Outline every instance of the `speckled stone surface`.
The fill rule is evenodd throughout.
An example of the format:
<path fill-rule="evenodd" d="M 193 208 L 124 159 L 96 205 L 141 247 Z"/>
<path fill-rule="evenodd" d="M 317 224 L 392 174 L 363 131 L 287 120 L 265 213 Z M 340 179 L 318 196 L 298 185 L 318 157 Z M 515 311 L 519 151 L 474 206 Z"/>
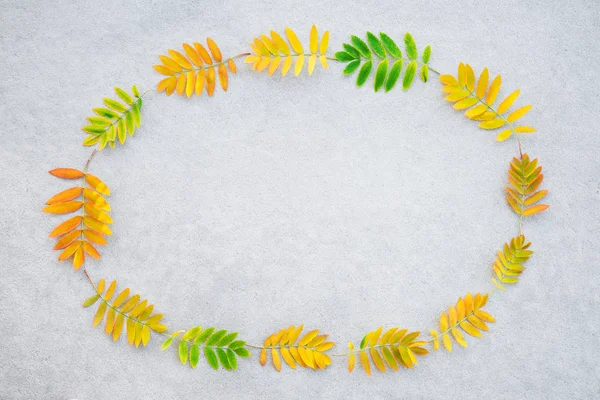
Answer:
<path fill-rule="evenodd" d="M 600 5 L 594 1 L 555 2 L 543 1 L 462 2 L 334 1 L 205 2 L 193 1 L 0 1 L 0 110 L 3 140 L 0 146 L 0 398 L 104 399 L 115 398 L 192 398 L 221 399 L 476 398 L 587 399 L 600 396 L 599 330 L 600 132 L 598 128 L 600 52 Z M 527 219 L 525 230 L 536 252 L 520 284 L 491 298 L 488 309 L 499 320 L 482 339 L 469 339 L 469 348 L 427 357 L 413 370 L 387 374 L 346 373 L 346 360 L 337 358 L 326 372 L 262 369 L 256 356 L 240 362 L 238 373 L 215 372 L 203 362 L 194 370 L 180 365 L 174 351 L 161 352 L 157 337 L 143 350 L 116 343 L 92 324 L 93 310 L 80 308 L 91 289 L 83 274 L 58 261 L 47 233 L 62 219 L 41 213 L 44 201 L 67 185 L 46 173 L 54 167 L 82 167 L 91 150 L 81 147 L 83 119 L 116 87 L 152 89 L 160 77 L 151 68 L 165 50 L 213 36 L 226 56 L 244 52 L 255 35 L 290 25 L 306 42 L 311 23 L 331 31 L 331 50 L 338 50 L 351 34 L 383 31 L 399 41 L 410 30 L 421 49 L 429 42 L 433 49 L 431 64 L 440 71 L 454 73 L 459 60 L 503 75 L 504 96 L 520 86 L 522 103 L 535 105 L 525 120 L 539 131 L 523 139 L 525 150 L 542 161 L 551 207 L 547 214 Z M 417 83 L 408 92 L 374 93 L 370 86 L 357 90 L 337 63 L 300 78 L 259 75 L 239 62 L 239 74 L 231 79 L 229 92 L 189 99 L 150 94 L 145 98 L 142 129 L 123 147 L 96 155 L 90 170 L 110 185 L 115 234 L 102 252 L 102 260 L 86 265 L 93 278 L 115 279 L 150 299 L 172 329 L 211 324 L 240 332 L 241 337 L 256 345 L 277 329 L 298 323 L 330 333 L 338 351 L 380 325 L 429 331 L 443 309 L 465 293 L 490 290 L 490 266 L 497 248 L 517 233 L 516 219 L 502 197 L 509 159 L 516 154 L 516 142 L 495 143 L 493 133 L 482 131 L 443 101 L 439 82 Z"/>

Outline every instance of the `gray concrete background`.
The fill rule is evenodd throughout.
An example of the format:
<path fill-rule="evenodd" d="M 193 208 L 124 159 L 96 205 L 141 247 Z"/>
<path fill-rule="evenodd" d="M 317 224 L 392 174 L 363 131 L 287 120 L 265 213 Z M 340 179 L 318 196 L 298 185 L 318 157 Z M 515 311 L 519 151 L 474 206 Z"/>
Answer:
<path fill-rule="evenodd" d="M 0 398 L 551 398 L 555 399 L 600 397 L 598 235 L 600 224 L 599 149 L 599 6 L 597 2 L 428 2 L 368 1 L 270 2 L 126 1 L 0 1 L 0 83 L 3 142 L 0 148 L 0 244 Z M 542 160 L 551 208 L 545 215 L 527 219 L 525 230 L 536 252 L 520 284 L 490 300 L 489 309 L 499 320 L 482 339 L 469 340 L 469 348 L 427 357 L 412 371 L 367 376 L 360 371 L 348 375 L 344 358 L 322 373 L 261 368 L 256 356 L 240 363 L 238 373 L 215 372 L 203 363 L 195 370 L 179 365 L 174 351 L 159 352 L 159 339 L 139 350 L 112 341 L 91 323 L 94 311 L 80 306 L 91 290 L 83 275 L 57 260 L 47 233 L 62 219 L 40 213 L 45 200 L 66 186 L 46 172 L 54 167 L 82 167 L 90 151 L 81 146 L 83 120 L 115 86 L 153 88 L 159 78 L 152 68 L 158 55 L 187 42 L 213 37 L 227 56 L 243 52 L 254 35 L 291 26 L 306 40 L 311 23 L 331 31 L 331 49 L 336 51 L 351 34 L 385 31 L 399 41 L 410 30 L 420 47 L 433 45 L 432 66 L 453 74 L 459 60 L 503 75 L 503 95 L 521 87 L 520 104 L 532 103 L 535 109 L 524 119 L 539 131 L 523 140 L 526 151 Z M 86 265 L 94 278 L 114 279 L 151 299 L 173 329 L 212 324 L 236 331 L 250 343 L 258 343 L 275 330 L 298 322 L 329 333 L 340 349 L 381 325 L 429 331 L 442 309 L 467 292 L 490 290 L 490 265 L 496 249 L 517 233 L 516 220 L 502 198 L 508 160 L 517 153 L 515 142 L 495 143 L 493 133 L 482 131 L 443 101 L 439 82 L 417 83 L 409 92 L 373 93 L 370 86 L 357 90 L 341 73 L 342 66 L 332 63 L 329 72 L 318 68 L 313 76 L 268 78 L 241 64 L 227 94 L 188 99 L 149 94 L 145 100 L 142 129 L 123 147 L 98 154 L 90 169 L 111 186 L 115 236 L 102 251 L 103 260 Z"/>

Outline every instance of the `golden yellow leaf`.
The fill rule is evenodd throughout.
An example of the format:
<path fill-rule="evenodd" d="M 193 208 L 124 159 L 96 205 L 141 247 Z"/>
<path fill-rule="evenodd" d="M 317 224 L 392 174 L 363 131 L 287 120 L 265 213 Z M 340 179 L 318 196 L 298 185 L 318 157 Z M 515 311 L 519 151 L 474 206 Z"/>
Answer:
<path fill-rule="evenodd" d="M 235 64 L 234 60 L 230 58 L 227 63 L 228 67 L 231 72 L 231 73 L 236 74 L 237 70 L 236 64 Z"/>
<path fill-rule="evenodd" d="M 218 73 L 219 81 L 220 85 L 224 91 L 227 91 L 228 87 L 228 73 L 225 64 L 220 64 L 218 68 Z"/>
<path fill-rule="evenodd" d="M 196 77 L 195 86 L 195 94 L 196 96 L 200 96 L 204 89 L 205 79 L 205 74 L 204 70 L 199 70 Z"/>
<path fill-rule="evenodd" d="M 499 114 L 501 114 L 507 111 L 514 102 L 520 93 L 520 89 L 517 89 L 503 100 L 499 105 L 497 110 Z"/>
<path fill-rule="evenodd" d="M 502 80 L 500 75 L 498 75 L 492 82 L 490 86 L 485 100 L 487 104 L 492 105 L 495 101 L 500 89 Z"/>
<path fill-rule="evenodd" d="M 183 43 L 183 48 L 185 53 L 192 63 L 199 67 L 203 67 L 203 63 L 200 56 L 197 52 L 193 47 L 186 43 Z"/>
<path fill-rule="evenodd" d="M 509 122 L 513 122 L 521 118 L 531 110 L 532 106 L 530 105 L 526 105 L 514 111 L 510 114 L 508 115 L 507 120 Z"/>
<path fill-rule="evenodd" d="M 101 257 L 99 253 L 93 246 L 93 245 L 88 242 L 85 242 L 84 240 L 83 246 L 82 246 L 86 253 L 92 257 L 96 259 L 100 259 Z"/>
<path fill-rule="evenodd" d="M 480 75 L 477 86 L 476 91 L 476 96 L 482 100 L 484 96 L 487 89 L 487 87 L 489 80 L 489 72 L 487 68 L 484 68 L 484 69 Z"/>
<path fill-rule="evenodd" d="M 106 302 L 102 301 L 100 304 L 96 313 L 93 320 L 93 326 L 98 326 L 102 321 L 104 317 L 105 312 L 107 308 L 107 306 Z"/>
<path fill-rule="evenodd" d="M 207 44 L 211 53 L 212 53 L 214 60 L 218 63 L 222 61 L 222 55 L 220 50 L 216 43 L 209 37 L 208 39 L 207 37 Z"/>
<path fill-rule="evenodd" d="M 329 42 L 329 31 L 325 31 L 321 39 L 321 40 L 319 48 L 319 52 L 324 55 L 327 51 Z M 325 66 L 324 64 L 324 68 L 328 68 Z"/>
<path fill-rule="evenodd" d="M 277 371 L 281 371 L 281 359 L 279 354 L 277 350 L 273 348 L 271 349 L 272 361 L 274 366 Z"/>
<path fill-rule="evenodd" d="M 209 96 L 212 96 L 214 92 L 216 84 L 215 77 L 216 79 L 216 73 L 214 67 L 212 67 L 207 69 L 206 84 L 206 89 Z"/>
<path fill-rule="evenodd" d="M 302 54 L 297 57 L 295 67 L 295 71 L 294 69 L 295 76 L 298 76 L 302 70 L 304 63 L 305 58 L 304 54 Z"/>
<path fill-rule="evenodd" d="M 444 74 L 439 77 L 441 83 L 445 85 L 455 86 L 459 86 L 460 87 L 459 83 L 453 76 L 448 74 Z"/>
<path fill-rule="evenodd" d="M 287 27 L 285 29 L 286 36 L 287 36 L 292 48 L 295 52 L 299 54 L 304 52 L 301 42 L 298 39 L 294 31 Z"/>
<path fill-rule="evenodd" d="M 314 54 L 310 56 L 308 62 L 308 72 L 309 76 L 312 75 L 313 72 L 315 68 L 317 58 L 318 57 Z"/>
<path fill-rule="evenodd" d="M 142 327 L 141 338 L 141 339 L 143 346 L 146 346 L 149 341 L 151 332 L 148 326 L 144 324 Z"/>
<path fill-rule="evenodd" d="M 452 350 L 452 343 L 450 338 L 448 334 L 446 333 L 445 332 L 442 336 L 444 346 L 448 352 L 451 352 Z"/>
<path fill-rule="evenodd" d="M 107 211 L 111 210 L 110 206 L 100 193 L 97 192 L 92 189 L 88 188 L 84 188 L 83 193 L 84 197 L 95 207 Z"/>
<path fill-rule="evenodd" d="M 466 64 L 465 68 L 466 72 L 466 86 L 469 91 L 473 92 L 475 88 L 475 77 L 474 72 L 472 68 L 469 64 Z"/>
<path fill-rule="evenodd" d="M 102 222 L 92 217 L 84 216 L 83 222 L 87 227 L 99 233 L 107 235 L 112 235 L 112 232 L 108 226 Z"/>
<path fill-rule="evenodd" d="M 100 209 L 95 207 L 92 203 L 88 202 L 87 201 L 84 205 L 84 210 L 86 214 L 95 218 L 101 222 L 107 223 L 108 224 L 112 224 L 113 222 L 112 218 L 105 212 L 104 211 Z"/>
<path fill-rule="evenodd" d="M 183 54 L 175 50 L 169 48 L 168 52 L 171 57 L 172 61 L 173 60 L 184 69 L 192 69 L 193 67 L 192 65 Z"/>
<path fill-rule="evenodd" d="M 292 66 L 293 60 L 292 56 L 287 56 L 284 61 L 282 67 L 282 76 L 288 75 L 287 74 L 288 72 L 291 66 Z"/>
<path fill-rule="evenodd" d="M 73 265 L 76 270 L 77 270 L 83 265 L 85 261 L 85 257 L 83 247 L 80 246 L 76 251 L 73 258 Z"/>
<path fill-rule="evenodd" d="M 178 95 L 180 96 L 183 94 L 186 87 L 186 83 L 187 75 L 188 74 L 182 73 L 178 76 L 177 80 L 176 89 Z"/>
<path fill-rule="evenodd" d="M 180 72 L 182 69 L 181 65 L 180 65 L 172 59 L 170 57 L 163 55 L 159 55 L 159 58 L 165 67 L 171 70 L 176 73 L 176 72 Z"/>
<path fill-rule="evenodd" d="M 116 317 L 116 320 L 113 328 L 112 335 L 113 341 L 114 341 L 118 340 L 121 334 L 123 326 L 124 321 L 124 317 L 123 314 L 118 313 Z"/>
<path fill-rule="evenodd" d="M 514 128 L 517 133 L 522 133 L 524 134 L 536 132 L 536 129 L 532 127 L 528 126 L 518 126 Z"/>
<path fill-rule="evenodd" d="M 317 29 L 315 25 L 312 25 L 310 32 L 309 38 L 309 49 L 312 54 L 316 53 L 318 49 L 318 33 Z"/>
<path fill-rule="evenodd" d="M 106 245 L 107 243 L 106 239 L 104 237 L 97 233 L 93 231 L 86 229 L 82 231 L 85 238 L 89 241 L 96 244 L 101 245 Z"/>
<path fill-rule="evenodd" d="M 366 351 L 360 351 L 359 354 L 360 361 L 363 368 L 367 374 L 368 375 L 370 376 L 371 374 L 371 369 L 369 360 Z"/>
<path fill-rule="evenodd" d="M 465 109 L 475 105 L 478 101 L 479 100 L 473 97 L 468 97 L 462 100 L 461 100 L 454 104 L 454 109 L 459 110 Z"/>
<path fill-rule="evenodd" d="M 385 372 L 386 368 L 383 360 L 378 350 L 371 347 L 370 351 L 371 357 L 375 365 L 381 372 Z"/>
<path fill-rule="evenodd" d="M 196 72 L 192 70 L 191 70 L 186 73 L 185 93 L 188 98 L 194 93 L 195 87 L 195 82 Z"/>
<path fill-rule="evenodd" d="M 263 367 L 266 363 L 267 357 L 267 353 L 266 349 L 263 348 L 261 351 L 260 356 L 260 363 Z"/>
<path fill-rule="evenodd" d="M 481 122 L 478 126 L 483 129 L 486 129 L 491 130 L 499 128 L 505 125 L 505 123 L 504 119 L 500 118 L 495 118 L 495 119 L 488 121 Z"/>
<path fill-rule="evenodd" d="M 281 347 L 280 349 L 282 357 L 288 366 L 293 369 L 296 369 L 296 362 L 295 362 L 293 357 L 290 353 L 288 349 L 284 347 Z"/>
<path fill-rule="evenodd" d="M 208 52 L 204 46 L 199 43 L 195 42 L 193 43 L 195 49 L 202 59 L 206 64 L 212 64 L 212 60 Z"/>
<path fill-rule="evenodd" d="M 511 129 L 506 129 L 499 133 L 496 138 L 497 141 L 503 141 L 509 138 L 512 134 L 513 133 Z"/>

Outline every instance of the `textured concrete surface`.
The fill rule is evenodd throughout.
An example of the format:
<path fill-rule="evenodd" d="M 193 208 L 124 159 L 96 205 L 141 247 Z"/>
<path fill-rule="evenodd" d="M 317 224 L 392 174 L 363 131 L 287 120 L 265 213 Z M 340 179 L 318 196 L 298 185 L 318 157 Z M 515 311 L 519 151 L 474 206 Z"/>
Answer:
<path fill-rule="evenodd" d="M 0 148 L 0 268 L 0 398 L 482 398 L 590 398 L 600 396 L 598 237 L 600 226 L 598 95 L 600 5 L 596 2 L 482 2 L 314 1 L 229 2 L 169 1 L 1 1 L 0 14 L 2 144 Z M 54 167 L 82 167 L 90 152 L 81 146 L 83 120 L 115 86 L 153 88 L 159 77 L 151 68 L 158 55 L 185 42 L 214 38 L 227 56 L 243 52 L 254 35 L 291 26 L 306 40 L 311 22 L 331 31 L 331 48 L 337 50 L 350 34 L 384 31 L 399 40 L 409 30 L 422 48 L 427 42 L 433 46 L 432 66 L 453 74 L 459 60 L 503 75 L 504 95 L 520 86 L 523 104 L 532 103 L 535 109 L 524 119 L 539 131 L 524 139 L 524 148 L 544 165 L 551 209 L 547 214 L 526 220 L 525 231 L 537 251 L 519 285 L 491 298 L 489 309 L 499 320 L 482 339 L 469 340 L 469 348 L 424 358 L 415 370 L 368 377 L 360 371 L 349 376 L 343 358 L 323 373 L 260 368 L 256 354 L 233 374 L 209 369 L 203 362 L 195 371 L 178 363 L 174 351 L 160 352 L 158 340 L 139 350 L 112 341 L 91 323 L 94 311 L 80 306 L 91 290 L 83 275 L 57 259 L 47 232 L 62 219 L 40 213 L 44 201 L 66 185 L 46 173 Z M 103 260 L 87 264 L 92 277 L 114 279 L 149 298 L 174 330 L 200 324 L 236 329 L 251 344 L 282 327 L 300 323 L 329 332 L 340 350 L 380 324 L 428 331 L 443 308 L 468 292 L 490 290 L 490 266 L 496 250 L 517 232 L 516 220 L 502 198 L 508 161 L 516 152 L 516 142 L 495 143 L 493 133 L 482 131 L 443 101 L 439 82 L 417 83 L 409 92 L 373 93 L 369 86 L 358 90 L 333 62 L 328 72 L 318 69 L 312 77 L 266 77 L 241 64 L 227 94 L 219 90 L 213 98 L 186 99 L 153 94 L 146 96 L 142 128 L 124 147 L 98 154 L 90 169 L 111 186 L 115 236 L 103 250 Z"/>

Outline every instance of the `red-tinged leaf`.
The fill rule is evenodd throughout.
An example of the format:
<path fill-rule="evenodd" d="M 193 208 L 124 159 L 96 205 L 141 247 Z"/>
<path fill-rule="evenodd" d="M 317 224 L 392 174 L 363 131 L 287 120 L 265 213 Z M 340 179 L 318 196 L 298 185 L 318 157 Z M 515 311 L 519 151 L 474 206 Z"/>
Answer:
<path fill-rule="evenodd" d="M 50 205 L 44 208 L 42 211 L 47 213 L 56 214 L 61 214 L 70 213 L 75 211 L 81 208 L 83 204 L 81 201 L 71 201 L 68 202 L 57 204 Z"/>
<path fill-rule="evenodd" d="M 86 182 L 97 191 L 105 195 L 110 195 L 110 190 L 100 179 L 95 176 L 91 174 L 86 174 Z"/>
<path fill-rule="evenodd" d="M 549 208 L 549 205 L 541 204 L 526 209 L 523 213 L 523 216 L 528 216 L 536 214 L 544 211 Z"/>
<path fill-rule="evenodd" d="M 72 200 L 80 195 L 82 191 L 82 187 L 74 187 L 69 189 L 68 189 L 57 194 L 47 200 L 46 204 L 50 205 L 54 204 L 63 203 L 67 201 Z"/>
<path fill-rule="evenodd" d="M 82 216 L 76 216 L 67 220 L 60 224 L 55 228 L 53 229 L 49 235 L 49 237 L 53 237 L 60 236 L 73 230 L 80 224 L 82 220 Z"/>
<path fill-rule="evenodd" d="M 62 249 L 67 247 L 81 236 L 81 231 L 79 230 L 75 230 L 65 235 L 59 239 L 53 249 L 56 250 Z"/>
<path fill-rule="evenodd" d="M 59 178 L 68 179 L 76 179 L 80 178 L 84 176 L 83 172 L 76 169 L 68 168 L 59 168 L 48 171 L 50 174 Z"/>

